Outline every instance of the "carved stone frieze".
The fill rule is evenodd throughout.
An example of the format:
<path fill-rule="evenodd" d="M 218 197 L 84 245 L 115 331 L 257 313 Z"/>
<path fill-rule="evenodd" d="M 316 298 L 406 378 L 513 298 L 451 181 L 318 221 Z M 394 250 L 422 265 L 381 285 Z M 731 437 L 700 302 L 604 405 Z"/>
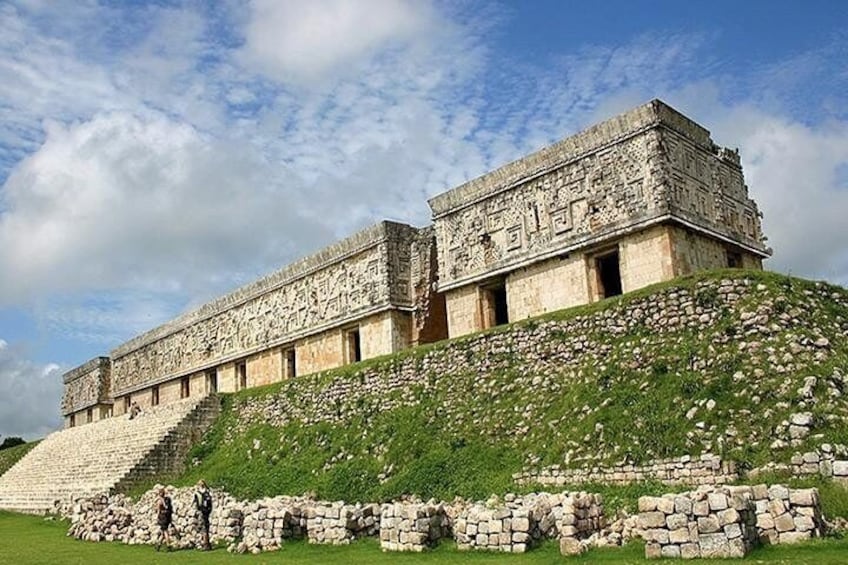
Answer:
<path fill-rule="evenodd" d="M 411 308 L 413 304 L 410 287 L 410 246 L 418 230 L 403 224 L 383 222 L 271 275 L 133 340 L 113 351 L 115 392 L 119 394 L 138 385 L 188 371 L 220 360 L 303 336 L 380 308 L 403 307 Z"/>
<path fill-rule="evenodd" d="M 109 357 L 97 357 L 68 372 L 63 375 L 64 389 L 61 405 L 62 414 L 67 415 L 93 406 L 97 404 L 111 402 L 110 389 L 111 379 L 110 375 L 111 363 Z"/>
<path fill-rule="evenodd" d="M 766 256 L 756 204 L 748 197 L 737 153 L 715 146 L 708 131 L 657 100 L 653 101 L 431 199 L 439 256 L 440 290 L 450 289 L 540 259 L 598 243 L 627 230 L 638 229 L 653 222 L 682 220 Z"/>

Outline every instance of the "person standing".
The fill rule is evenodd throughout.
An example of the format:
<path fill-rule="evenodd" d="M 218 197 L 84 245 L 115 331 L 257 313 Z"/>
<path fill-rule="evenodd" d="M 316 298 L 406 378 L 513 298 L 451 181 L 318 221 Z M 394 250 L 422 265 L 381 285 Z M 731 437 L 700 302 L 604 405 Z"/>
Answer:
<path fill-rule="evenodd" d="M 159 489 L 156 507 L 157 517 L 157 521 L 160 531 L 156 546 L 156 551 L 159 551 L 164 541 L 167 550 L 170 550 L 171 537 L 170 536 L 170 530 L 173 519 L 173 506 L 171 498 L 167 495 L 164 487 Z"/>
<path fill-rule="evenodd" d="M 204 480 L 201 479 L 197 485 L 197 489 L 194 494 L 194 502 L 198 524 L 202 538 L 202 550 L 211 550 L 210 537 L 210 517 L 212 510 L 213 502 L 211 494 Z"/>

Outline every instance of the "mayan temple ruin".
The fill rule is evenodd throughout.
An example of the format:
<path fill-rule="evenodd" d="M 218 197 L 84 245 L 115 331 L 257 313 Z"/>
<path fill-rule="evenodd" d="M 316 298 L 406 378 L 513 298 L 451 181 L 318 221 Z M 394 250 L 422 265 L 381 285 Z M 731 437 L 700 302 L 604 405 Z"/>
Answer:
<path fill-rule="evenodd" d="M 130 340 L 65 374 L 61 408 L 66 429 L 49 436 L 27 459 L 70 442 L 97 441 L 125 433 L 130 407 L 137 406 L 147 415 L 172 414 L 172 423 L 136 432 L 140 455 L 107 478 L 101 470 L 96 487 L 76 491 L 109 489 L 146 469 L 162 469 L 164 437 L 173 438 L 174 429 L 213 418 L 215 409 L 203 401 L 214 392 L 233 392 L 321 371 L 625 293 L 696 271 L 728 267 L 759 268 L 771 252 L 764 243 L 760 212 L 748 193 L 737 151 L 715 145 L 708 130 L 656 99 L 429 199 L 433 225 L 420 228 L 385 220 Z M 45 486 L 42 506 L 65 491 Z M 3 495 L 5 475 L 0 481 L 0 506 L 22 508 Z M 72 481 L 75 473 L 55 468 L 52 476 Z"/>

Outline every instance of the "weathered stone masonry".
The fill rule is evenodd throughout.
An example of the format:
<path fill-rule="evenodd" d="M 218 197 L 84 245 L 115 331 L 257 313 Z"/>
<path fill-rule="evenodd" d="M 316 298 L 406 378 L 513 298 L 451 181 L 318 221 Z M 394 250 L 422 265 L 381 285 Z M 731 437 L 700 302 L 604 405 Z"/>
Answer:
<path fill-rule="evenodd" d="M 71 427 L 78 424 L 88 423 L 102 419 L 111 415 L 112 408 L 111 385 L 111 365 L 109 357 L 98 357 L 68 372 L 63 376 L 64 390 L 61 406 L 62 412 L 65 416 L 65 427 Z"/>
<path fill-rule="evenodd" d="M 431 199 L 439 256 L 440 290 L 446 293 L 450 337 L 558 309 L 586 303 L 702 269 L 732 266 L 761 267 L 761 259 L 770 252 L 763 246 L 759 210 L 748 196 L 737 153 L 714 145 L 708 131 L 657 100 L 653 101 Z"/>
<path fill-rule="evenodd" d="M 111 352 L 111 369 L 104 407 L 114 400 L 114 415 L 125 413 L 133 402 L 144 407 L 210 392 L 239 390 L 398 351 L 409 346 L 460 335 L 626 292 L 698 270 L 728 266 L 758 268 L 771 251 L 764 246 L 758 207 L 748 196 L 737 152 L 715 146 L 707 131 L 657 99 L 430 199 L 434 226 L 419 229 L 393 222 L 382 222 L 131 340 Z M 66 426 L 88 421 L 87 408 L 64 402 Z M 69 380 L 67 396 L 78 396 L 74 386 Z"/>

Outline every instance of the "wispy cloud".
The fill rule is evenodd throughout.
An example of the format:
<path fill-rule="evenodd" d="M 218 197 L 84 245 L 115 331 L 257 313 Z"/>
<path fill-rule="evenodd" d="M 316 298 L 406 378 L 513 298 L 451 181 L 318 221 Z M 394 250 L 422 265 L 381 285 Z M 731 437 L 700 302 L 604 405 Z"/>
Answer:
<path fill-rule="evenodd" d="M 353 74 L 359 66 L 374 57 L 383 57 L 389 51 L 414 49 L 418 41 L 427 41 L 427 35 L 439 29 L 439 16 L 430 3 L 416 0 L 371 0 L 366 5 L 344 0 L 315 0 L 308 2 L 293 0 L 252 0 L 249 4 L 249 17 L 245 30 L 245 43 L 239 54 L 241 60 L 284 83 L 312 83 L 321 81 L 331 75 L 334 82 L 341 76 Z"/>

